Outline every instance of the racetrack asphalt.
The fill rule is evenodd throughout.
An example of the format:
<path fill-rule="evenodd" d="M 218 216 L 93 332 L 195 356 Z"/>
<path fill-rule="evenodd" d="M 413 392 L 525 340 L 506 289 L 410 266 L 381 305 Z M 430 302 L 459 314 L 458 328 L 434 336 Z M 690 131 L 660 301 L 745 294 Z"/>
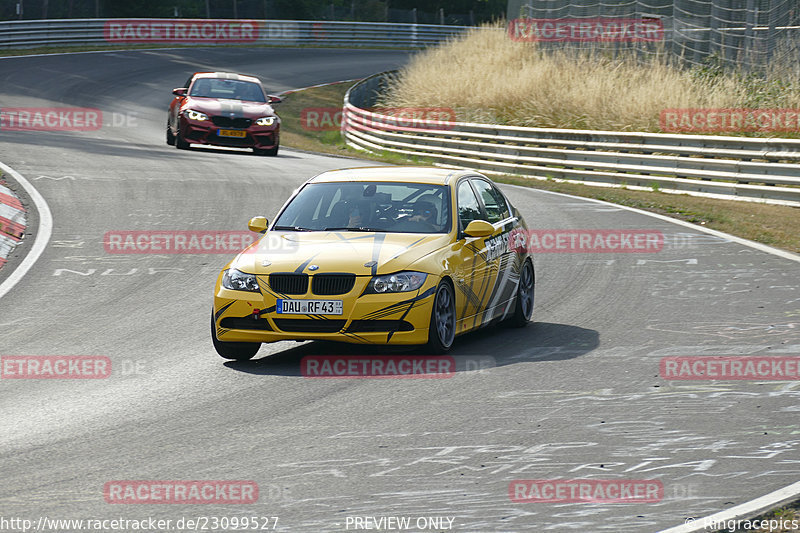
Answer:
<path fill-rule="evenodd" d="M 254 362 L 226 362 L 213 352 L 208 324 L 216 275 L 231 255 L 108 254 L 102 246 L 105 233 L 118 230 L 244 230 L 251 215 L 273 216 L 297 186 L 321 170 L 375 163 L 313 154 L 284 147 L 276 158 L 202 147 L 183 152 L 164 144 L 164 128 L 171 91 L 196 70 L 227 70 L 258 75 L 270 92 L 365 76 L 403 65 L 409 53 L 386 50 L 218 48 L 92 53 L 1 59 L 1 107 L 89 107 L 103 110 L 103 128 L 82 132 L 0 132 L 0 160 L 25 176 L 45 198 L 54 216 L 51 242 L 32 270 L 0 302 L 0 355 L 93 355 L 109 357 L 115 370 L 107 380 L 0 380 L 0 515 L 30 519 L 189 518 L 203 516 L 277 516 L 279 531 L 318 532 L 354 530 L 347 517 L 453 517 L 452 532 L 569 531 L 656 531 L 760 496 L 796 481 L 800 472 L 799 381 L 666 381 L 658 373 L 664 356 L 800 356 L 800 264 L 740 244 L 617 207 L 530 189 L 500 185 L 533 229 L 644 230 L 662 231 L 667 241 L 659 253 L 543 253 L 536 256 L 536 322 L 521 330 L 493 327 L 458 338 L 453 354 L 462 366 L 450 379 L 323 380 L 302 378 L 299 361 L 306 355 L 376 354 L 383 350 L 326 343 L 279 343 L 263 346 Z M 126 505 L 106 503 L 102 487 L 113 480 L 254 480 L 260 487 L 259 502 L 249 505 Z M 512 503 L 507 490 L 512 479 L 659 480 L 665 490 L 655 503 Z"/>

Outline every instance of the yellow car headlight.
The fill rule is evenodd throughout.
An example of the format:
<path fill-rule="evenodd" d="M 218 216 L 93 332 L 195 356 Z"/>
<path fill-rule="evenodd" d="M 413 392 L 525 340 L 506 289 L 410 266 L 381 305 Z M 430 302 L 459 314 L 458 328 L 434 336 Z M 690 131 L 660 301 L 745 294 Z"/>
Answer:
<path fill-rule="evenodd" d="M 223 287 L 227 289 L 254 292 L 260 292 L 259 286 L 255 275 L 242 272 L 232 268 L 225 271 L 221 283 Z"/>
<path fill-rule="evenodd" d="M 401 292 L 406 292 L 419 289 L 424 283 L 427 277 L 426 273 L 409 271 L 392 274 L 373 277 L 368 284 L 364 294 L 377 294 Z"/>
<path fill-rule="evenodd" d="M 272 116 L 267 116 L 269 117 L 262 117 L 256 120 L 256 125 L 261 126 L 270 126 L 274 124 L 276 120 L 276 117 Z"/>

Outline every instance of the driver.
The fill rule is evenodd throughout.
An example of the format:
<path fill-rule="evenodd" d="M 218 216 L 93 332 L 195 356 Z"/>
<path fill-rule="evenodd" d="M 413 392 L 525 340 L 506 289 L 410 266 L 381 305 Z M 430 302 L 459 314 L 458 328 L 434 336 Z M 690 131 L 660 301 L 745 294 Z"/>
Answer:
<path fill-rule="evenodd" d="M 361 200 L 351 201 L 350 200 L 348 212 L 349 217 L 348 222 L 348 227 L 360 227 L 370 223 L 370 218 L 371 206 L 370 202 Z"/>
<path fill-rule="evenodd" d="M 414 205 L 413 215 L 408 220 L 411 222 L 422 222 L 434 226 L 436 218 L 435 207 L 430 202 L 418 201 Z"/>

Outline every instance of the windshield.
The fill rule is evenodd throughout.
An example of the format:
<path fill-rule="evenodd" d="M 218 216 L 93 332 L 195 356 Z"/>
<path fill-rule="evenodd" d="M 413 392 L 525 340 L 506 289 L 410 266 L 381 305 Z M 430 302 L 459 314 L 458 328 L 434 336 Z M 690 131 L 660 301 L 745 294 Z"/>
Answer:
<path fill-rule="evenodd" d="M 337 230 L 389 232 L 396 233 L 446 233 L 450 231 L 451 219 L 449 188 L 445 186 L 413 183 L 384 182 L 342 182 L 338 183 L 313 183 L 305 186 L 283 211 L 275 223 L 274 229 L 287 229 L 299 231 L 314 231 Z"/>
<path fill-rule="evenodd" d="M 189 95 L 193 97 L 203 97 L 231 99 L 258 102 L 267 102 L 263 91 L 259 84 L 245 81 L 229 79 L 205 78 L 198 78 L 193 82 Z"/>

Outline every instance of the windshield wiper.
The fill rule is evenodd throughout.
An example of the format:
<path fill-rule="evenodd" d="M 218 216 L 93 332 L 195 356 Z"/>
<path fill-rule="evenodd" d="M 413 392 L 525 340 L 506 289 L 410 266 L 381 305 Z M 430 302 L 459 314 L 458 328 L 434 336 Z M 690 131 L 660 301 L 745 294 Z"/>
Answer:
<path fill-rule="evenodd" d="M 345 226 L 339 227 L 326 227 L 323 231 L 346 231 L 369 232 L 379 232 L 386 231 L 379 229 L 366 227 L 362 227 L 356 226 L 357 227 Z"/>
<path fill-rule="evenodd" d="M 280 230 L 301 231 L 318 231 L 313 229 L 297 226 L 275 226 L 274 225 L 273 230 Z"/>

